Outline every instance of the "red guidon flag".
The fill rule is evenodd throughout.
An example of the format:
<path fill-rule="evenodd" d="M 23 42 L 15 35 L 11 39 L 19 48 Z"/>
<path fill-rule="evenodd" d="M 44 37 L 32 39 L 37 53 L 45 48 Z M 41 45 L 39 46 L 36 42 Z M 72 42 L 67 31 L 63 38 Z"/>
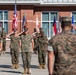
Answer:
<path fill-rule="evenodd" d="M 56 22 L 56 18 L 54 16 L 53 28 L 53 36 L 57 34 Z"/>

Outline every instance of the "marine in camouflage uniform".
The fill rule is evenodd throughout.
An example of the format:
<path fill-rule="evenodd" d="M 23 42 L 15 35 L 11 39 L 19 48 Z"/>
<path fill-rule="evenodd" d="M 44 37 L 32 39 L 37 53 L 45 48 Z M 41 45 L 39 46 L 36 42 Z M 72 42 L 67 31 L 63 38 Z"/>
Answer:
<path fill-rule="evenodd" d="M 16 37 L 16 35 L 17 34 L 15 30 L 14 33 L 10 35 L 10 40 L 11 38 L 10 45 L 10 52 L 12 64 L 12 68 L 18 69 L 19 67 L 18 62 L 19 64 L 19 39 L 20 38 Z"/>
<path fill-rule="evenodd" d="M 38 54 L 38 48 L 39 50 L 38 45 L 38 31 L 37 33 L 36 28 L 34 28 L 34 33 L 31 35 L 33 35 L 34 43 L 34 53 L 37 54 Z"/>
<path fill-rule="evenodd" d="M 53 74 L 56 75 L 76 75 L 76 35 L 74 35 L 71 31 L 71 18 L 67 17 L 62 17 L 62 32 L 59 34 L 55 36 L 51 39 L 49 41 L 49 46 L 52 46 L 54 51 L 55 57 L 54 72 Z"/>
<path fill-rule="evenodd" d="M 24 71 L 23 74 L 27 74 L 25 73 L 30 74 L 31 73 L 30 70 L 31 61 L 31 57 L 32 45 L 31 45 L 33 38 L 28 32 L 28 28 L 26 28 L 26 30 L 20 35 L 21 47 L 22 58 Z M 27 73 L 26 71 L 27 69 Z"/>
<path fill-rule="evenodd" d="M 2 49 L 3 55 L 5 53 L 6 49 L 6 31 L 5 33 L 4 29 L 3 27 L 1 35 L 3 43 L 2 44 Z"/>
<path fill-rule="evenodd" d="M 46 61 L 46 53 L 48 41 L 47 38 L 44 33 L 43 30 L 40 30 L 38 41 L 39 46 L 38 55 L 39 67 L 41 70 L 42 68 L 45 69 L 46 67 L 45 68 Z"/>

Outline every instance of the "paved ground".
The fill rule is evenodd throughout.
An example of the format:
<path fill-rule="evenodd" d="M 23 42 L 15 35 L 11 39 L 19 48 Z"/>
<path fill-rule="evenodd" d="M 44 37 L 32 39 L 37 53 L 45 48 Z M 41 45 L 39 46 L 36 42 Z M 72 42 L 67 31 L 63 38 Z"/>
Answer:
<path fill-rule="evenodd" d="M 20 60 L 19 58 L 20 64 L 19 62 L 20 68 L 18 69 L 13 69 L 9 68 L 11 67 L 11 58 L 9 52 L 9 50 L 7 50 L 6 54 L 2 54 L 0 58 L 0 75 L 22 75 L 23 70 L 22 63 L 21 54 L 20 56 Z M 31 64 L 31 68 L 32 72 L 31 75 L 48 75 L 48 70 L 46 69 L 39 69 L 38 66 L 38 62 L 37 55 L 36 54 L 32 54 L 32 57 L 31 62 L 32 60 Z M 26 73 L 26 75 L 27 75 L 27 74 Z"/>

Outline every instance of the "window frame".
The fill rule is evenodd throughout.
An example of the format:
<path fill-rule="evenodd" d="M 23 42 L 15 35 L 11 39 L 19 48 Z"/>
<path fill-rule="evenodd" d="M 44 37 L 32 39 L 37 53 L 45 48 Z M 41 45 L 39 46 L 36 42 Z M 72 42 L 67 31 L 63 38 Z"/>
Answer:
<path fill-rule="evenodd" d="M 9 21 L 8 18 L 8 10 L 0 10 L 1 13 L 2 11 L 2 14 L 3 20 L 0 20 L 0 23 L 1 21 L 3 26 L 1 27 L 4 28 L 4 24 L 6 21 L 7 25 Z M 4 12 L 7 12 L 7 20 L 4 19 Z M 7 32 L 8 34 L 8 29 L 7 30 L 6 34 Z M 7 27 L 8 28 L 8 24 Z"/>
<path fill-rule="evenodd" d="M 42 11 L 41 16 L 41 28 L 43 28 L 42 25 L 43 22 L 49 23 L 49 27 L 51 22 L 52 23 L 54 22 L 50 20 L 50 16 L 49 18 L 49 21 L 42 21 L 42 14 L 45 13 L 49 13 L 49 17 L 51 14 L 52 12 L 56 12 L 57 14 L 57 21 L 56 19 L 57 27 L 59 22 L 58 19 L 59 14 L 58 16 L 58 11 Z M 51 36 L 50 38 L 50 35 L 49 34 L 51 34 L 53 33 L 50 33 L 50 28 L 49 30 L 48 28 L 49 33 L 48 31 L 48 36 L 47 38 L 50 39 L 52 37 L 52 35 Z"/>
<path fill-rule="evenodd" d="M 72 11 L 71 14 L 72 12 L 72 17 L 74 12 L 75 14 L 76 12 L 76 11 Z M 74 23 L 76 23 L 76 20 L 74 20 Z"/>

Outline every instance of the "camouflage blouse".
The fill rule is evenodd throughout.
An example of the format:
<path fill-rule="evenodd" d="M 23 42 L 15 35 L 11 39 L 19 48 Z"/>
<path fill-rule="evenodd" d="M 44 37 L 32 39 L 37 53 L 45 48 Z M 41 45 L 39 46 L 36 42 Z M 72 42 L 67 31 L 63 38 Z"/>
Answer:
<path fill-rule="evenodd" d="M 55 59 L 54 70 L 54 74 L 57 75 L 76 75 L 76 35 L 75 35 L 70 31 L 63 31 L 63 32 L 55 36 L 51 39 L 49 41 L 49 45 L 52 46 L 55 54 Z"/>
<path fill-rule="evenodd" d="M 48 40 L 46 36 L 44 35 L 43 37 L 39 37 L 38 41 L 39 45 L 39 49 L 42 50 L 47 50 L 47 48 Z"/>
<path fill-rule="evenodd" d="M 14 34 L 13 33 L 10 37 L 11 41 L 10 42 L 10 48 L 14 48 L 12 49 L 17 50 L 19 49 L 19 38 L 17 36 L 16 38 Z"/>
<path fill-rule="evenodd" d="M 2 38 L 5 39 L 6 37 L 6 32 L 3 31 L 1 34 Z"/>
<path fill-rule="evenodd" d="M 33 37 L 29 34 L 25 34 L 27 35 L 23 34 L 20 36 L 21 44 L 21 48 L 22 52 L 30 52 L 31 50 L 31 44 Z"/>

